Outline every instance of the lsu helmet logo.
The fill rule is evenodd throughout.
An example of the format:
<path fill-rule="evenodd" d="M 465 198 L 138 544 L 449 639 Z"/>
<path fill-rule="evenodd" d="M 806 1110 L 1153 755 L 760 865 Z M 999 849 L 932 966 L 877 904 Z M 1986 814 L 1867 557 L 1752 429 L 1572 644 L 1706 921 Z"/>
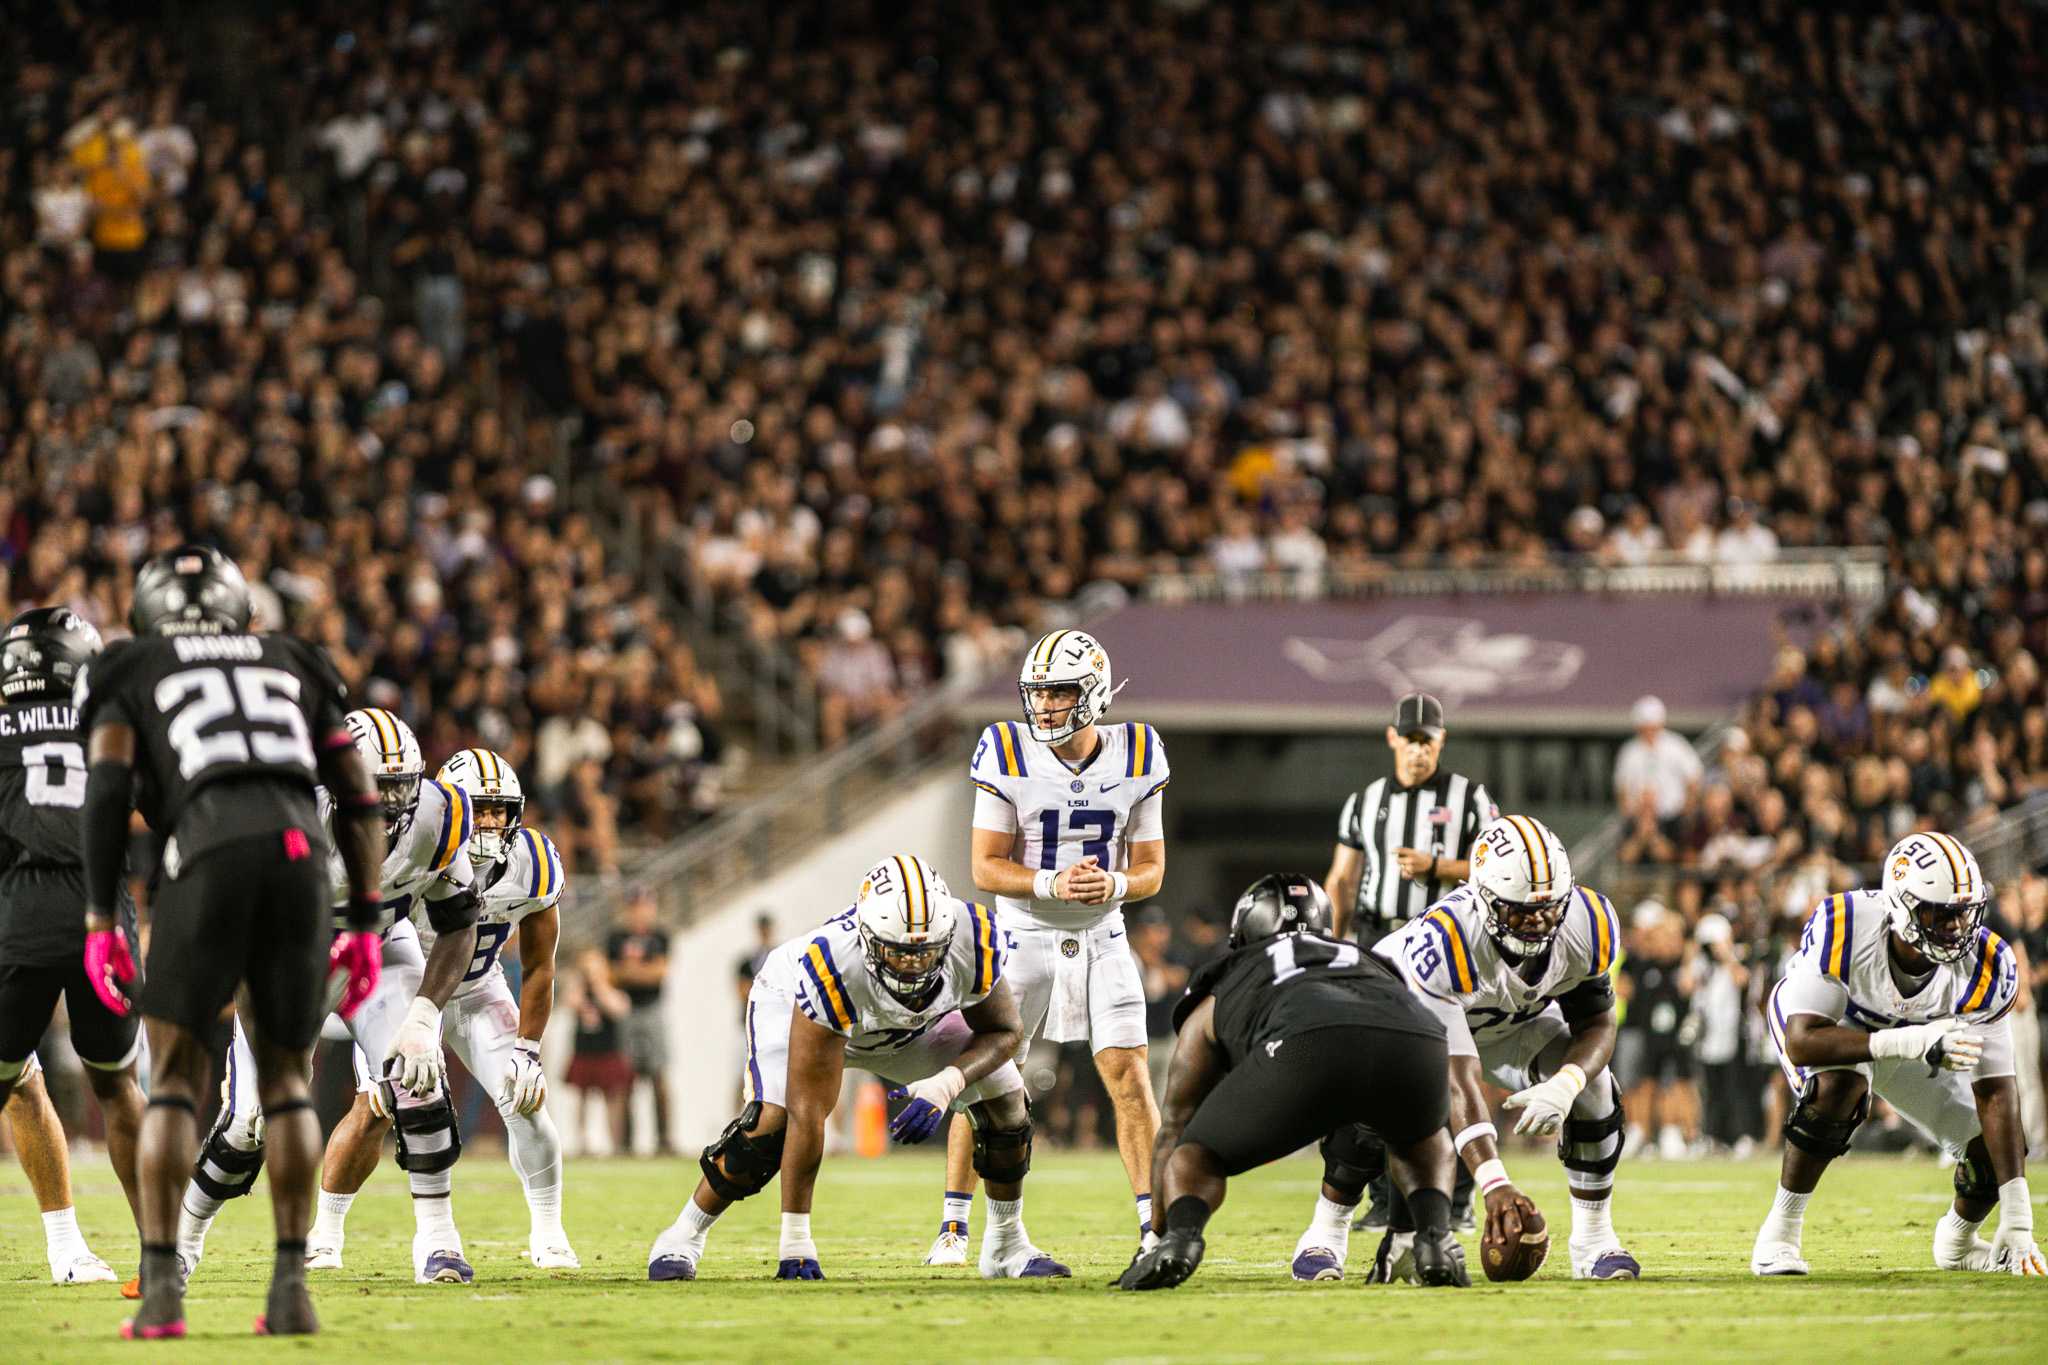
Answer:
<path fill-rule="evenodd" d="M 1892 869 L 1894 877 L 1902 878 L 1906 875 L 1911 865 L 1910 859 L 1903 854 L 1894 859 Z"/>
<path fill-rule="evenodd" d="M 1474 844 L 1470 862 L 1471 870 L 1475 872 L 1483 866 L 1491 851 L 1488 842 L 1483 839 Z"/>

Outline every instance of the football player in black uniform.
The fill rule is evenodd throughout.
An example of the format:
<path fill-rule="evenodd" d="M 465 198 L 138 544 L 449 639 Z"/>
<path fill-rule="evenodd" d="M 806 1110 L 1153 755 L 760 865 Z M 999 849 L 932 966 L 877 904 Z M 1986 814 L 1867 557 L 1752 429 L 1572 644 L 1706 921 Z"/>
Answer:
<path fill-rule="evenodd" d="M 1226 1178 L 1275 1160 L 1339 1129 L 1364 1123 L 1385 1142 L 1392 1176 L 1417 1214 L 1416 1266 L 1424 1284 L 1463 1285 L 1469 1281 L 1448 1223 L 1454 1153 L 1444 1128 L 1449 1108 L 1446 1032 L 1413 998 L 1400 978 L 1355 943 L 1328 938 L 1332 907 L 1321 887 L 1305 874 L 1272 874 L 1242 893 L 1233 910 L 1226 954 L 1198 970 L 1174 1012 L 1176 1037 L 1154 1157 L 1155 1209 L 1165 1210 L 1158 1245 L 1136 1257 L 1116 1285 L 1129 1290 L 1172 1288 L 1190 1277 L 1204 1256 L 1204 1226 L 1225 1198 Z M 1354 1201 L 1374 1172 L 1361 1171 Z"/>
<path fill-rule="evenodd" d="M 85 883 L 79 856 L 79 818 L 86 786 L 85 748 L 71 702 L 77 671 L 103 647 L 97 630 L 66 607 L 32 608 L 15 617 L 0 640 L 0 867 L 0 1107 L 26 1074 L 35 1046 L 50 1025 L 60 994 L 66 1002 L 72 1043 L 106 1122 L 108 1153 L 132 1210 L 137 1213 L 136 1145 L 144 1104 L 134 1068 L 139 1047 L 136 1023 L 105 1008 L 83 973 Z M 134 911 L 122 886 L 117 910 L 124 926 L 133 933 Z"/>
<path fill-rule="evenodd" d="M 184 1335 L 183 1284 L 174 1253 L 179 1197 L 198 1145 L 196 1102 L 211 1069 L 208 1037 L 238 988 L 267 1122 L 277 1255 L 261 1332 L 300 1333 L 318 1330 L 302 1267 L 321 1137 L 308 1096 L 310 1052 L 326 1010 L 329 965 L 350 977 L 342 1008 L 351 1012 L 374 984 L 381 959 L 375 925 L 384 834 L 377 788 L 343 725 L 345 688 L 322 652 L 286 635 L 250 635 L 251 598 L 238 567 L 215 549 L 187 545 L 155 557 L 138 574 L 130 615 L 136 639 L 114 643 L 82 670 L 74 692 L 79 725 L 89 738 L 83 817 L 87 975 L 110 1009 L 125 1013 L 136 968 L 116 908 L 130 811 L 139 803 L 161 846 L 146 975 L 135 998 L 147 1023 L 153 1078 L 141 1136 L 143 1303 L 121 1335 L 151 1339 Z M 331 935 L 325 848 L 314 795 L 322 781 L 337 802 L 334 829 L 351 888 L 350 934 Z"/>

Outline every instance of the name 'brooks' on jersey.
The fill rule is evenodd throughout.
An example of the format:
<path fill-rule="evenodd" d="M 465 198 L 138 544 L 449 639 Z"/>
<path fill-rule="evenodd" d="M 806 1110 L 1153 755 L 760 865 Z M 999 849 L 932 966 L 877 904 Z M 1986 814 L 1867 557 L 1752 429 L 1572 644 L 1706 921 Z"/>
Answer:
<path fill-rule="evenodd" d="M 1000 722 L 986 727 L 969 767 L 977 793 L 974 827 L 1018 834 L 1016 861 L 1033 870 L 1064 870 L 1092 855 L 1107 872 L 1127 869 L 1129 845 L 1163 839 L 1162 794 L 1171 777 L 1164 745 L 1155 729 L 1136 721 L 1099 727 L 1100 746 L 1087 761 L 1071 769 L 1017 722 Z M 1059 929 L 1085 929 L 1121 911 L 1121 901 L 1091 906 L 1008 896 L 997 899 L 1004 913 L 1023 917 L 1021 923 Z"/>
<path fill-rule="evenodd" d="M 1004 959 L 1002 937 L 989 906 L 966 902 L 966 911 L 948 949 L 941 979 L 929 999 L 913 1006 L 884 989 L 877 976 L 863 967 L 863 948 L 857 922 L 857 907 L 850 907 L 813 930 L 788 941 L 770 953 L 757 978 L 760 984 L 788 994 L 809 1019 L 849 1039 L 850 1053 L 891 1051 L 909 1042 L 948 1014 L 980 1003 L 1003 977 Z"/>

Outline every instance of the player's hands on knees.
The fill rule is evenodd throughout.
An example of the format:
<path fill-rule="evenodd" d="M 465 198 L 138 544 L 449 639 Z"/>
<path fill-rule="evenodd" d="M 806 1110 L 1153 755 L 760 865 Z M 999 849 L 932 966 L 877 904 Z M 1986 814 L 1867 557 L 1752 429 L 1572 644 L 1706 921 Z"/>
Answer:
<path fill-rule="evenodd" d="M 1091 855 L 1063 871 L 1055 881 L 1055 893 L 1061 899 L 1087 905 L 1106 903 L 1113 891 L 1113 882 L 1109 874 L 1101 868 L 1099 860 Z"/>
<path fill-rule="evenodd" d="M 1515 1133 L 1549 1136 L 1557 1133 L 1586 1083 L 1583 1069 L 1567 1063 L 1557 1074 L 1544 1081 L 1511 1094 L 1502 1102 L 1505 1109 L 1522 1111 L 1514 1129 Z"/>
<path fill-rule="evenodd" d="M 442 1084 L 445 1064 L 441 1048 L 439 1008 L 424 998 L 415 998 L 405 1021 L 399 1030 L 386 1063 L 386 1071 L 392 1080 L 418 1099 L 437 1094 Z"/>
<path fill-rule="evenodd" d="M 548 1084 L 540 1060 L 540 1044 L 537 1040 L 520 1039 L 515 1042 L 505 1083 L 503 1100 L 518 1114 L 531 1116 L 545 1104 Z"/>

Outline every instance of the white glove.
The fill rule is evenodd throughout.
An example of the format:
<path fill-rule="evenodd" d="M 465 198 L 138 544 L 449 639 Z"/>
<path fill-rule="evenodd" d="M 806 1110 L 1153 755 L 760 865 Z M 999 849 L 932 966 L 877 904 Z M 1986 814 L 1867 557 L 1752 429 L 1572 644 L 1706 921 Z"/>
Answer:
<path fill-rule="evenodd" d="M 1939 1070 L 1966 1071 L 1974 1069 L 1983 1052 L 1983 1037 L 1958 1018 L 1948 1017 L 1925 1023 L 1875 1031 L 1869 1037 L 1868 1044 L 1872 1060 L 1922 1060 L 1928 1064 L 1930 1076 Z"/>
<path fill-rule="evenodd" d="M 957 1067 L 949 1065 L 936 1074 L 905 1086 L 906 1097 L 913 1100 L 922 1099 L 943 1113 L 948 1110 L 966 1086 L 964 1075 Z"/>
<path fill-rule="evenodd" d="M 2048 1276 L 2048 1263 L 2033 1239 L 2033 1215 L 2029 1190 L 2024 1177 L 2017 1177 L 2000 1187 L 2000 1225 L 1993 1243 L 1993 1270 L 2020 1276 Z"/>
<path fill-rule="evenodd" d="M 520 1115 L 531 1115 L 540 1109 L 546 1100 L 547 1082 L 540 1060 L 540 1045 L 538 1041 L 520 1038 L 515 1043 L 505 1084 L 504 1102 Z"/>
<path fill-rule="evenodd" d="M 1557 1074 L 1545 1081 L 1511 1094 L 1503 1103 L 1506 1109 L 1524 1111 L 1513 1131 L 1517 1134 L 1527 1133 L 1539 1136 L 1549 1136 L 1558 1132 L 1577 1097 L 1587 1083 L 1582 1069 L 1574 1064 L 1565 1064 Z"/>
<path fill-rule="evenodd" d="M 364 1093 L 369 1107 L 373 1115 L 381 1120 L 390 1121 L 393 1117 L 390 1101 L 391 1089 L 386 1081 L 372 1079 Z"/>
<path fill-rule="evenodd" d="M 395 1084 L 402 1087 L 417 1099 L 437 1094 L 442 1084 L 445 1067 L 441 1046 L 441 1011 L 427 999 L 416 997 L 386 1059 L 385 1071 Z"/>

